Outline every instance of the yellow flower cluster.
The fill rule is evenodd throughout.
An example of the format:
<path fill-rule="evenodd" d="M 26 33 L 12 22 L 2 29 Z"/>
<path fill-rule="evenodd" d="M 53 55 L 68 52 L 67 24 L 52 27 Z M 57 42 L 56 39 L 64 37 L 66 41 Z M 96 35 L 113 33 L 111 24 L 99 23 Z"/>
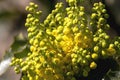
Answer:
<path fill-rule="evenodd" d="M 88 74 L 91 69 L 95 69 L 97 66 L 96 60 L 100 58 L 105 58 L 110 57 L 116 54 L 118 52 L 115 50 L 119 50 L 118 45 L 119 45 L 119 41 L 114 41 L 110 40 L 110 36 L 105 32 L 109 27 L 106 20 L 108 18 L 108 14 L 106 14 L 106 10 L 104 5 L 100 2 L 94 4 L 92 12 L 90 18 L 85 12 L 85 8 L 82 6 L 77 5 L 77 0 L 67 0 L 69 7 L 65 8 L 64 9 L 63 3 L 58 3 L 55 7 L 51 14 L 49 14 L 47 18 L 43 21 L 45 22 L 40 22 L 39 18 L 40 18 L 41 11 L 38 10 L 38 5 L 35 4 L 31 2 L 29 6 L 26 7 L 26 10 L 30 12 L 28 13 L 25 25 L 27 27 L 29 43 L 30 45 L 30 51 L 25 59 L 17 58 L 14 57 L 11 64 L 15 66 L 15 69 L 16 73 L 22 72 L 24 75 L 21 80 L 72 80 L 76 80 L 76 76 L 79 77 L 83 76 L 86 77 L 90 74 Z"/>

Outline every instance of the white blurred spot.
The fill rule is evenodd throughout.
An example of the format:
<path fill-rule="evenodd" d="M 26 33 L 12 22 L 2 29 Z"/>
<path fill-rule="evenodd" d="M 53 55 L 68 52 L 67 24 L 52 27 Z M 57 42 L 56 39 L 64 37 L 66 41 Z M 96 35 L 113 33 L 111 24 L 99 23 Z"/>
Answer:
<path fill-rule="evenodd" d="M 8 58 L 4 60 L 1 61 L 0 66 L 0 76 L 6 72 L 10 65 L 11 61 L 11 57 L 9 58 Z"/>

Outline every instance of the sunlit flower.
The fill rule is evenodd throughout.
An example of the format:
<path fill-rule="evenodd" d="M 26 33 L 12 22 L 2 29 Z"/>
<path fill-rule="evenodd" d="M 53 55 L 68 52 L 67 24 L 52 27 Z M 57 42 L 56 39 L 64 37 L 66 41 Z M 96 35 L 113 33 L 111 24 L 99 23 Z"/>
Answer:
<path fill-rule="evenodd" d="M 76 76 L 80 77 L 81 76 L 87 77 L 89 75 L 89 71 L 96 68 L 97 66 L 97 62 L 96 64 L 97 59 L 110 57 L 117 54 L 117 50 L 120 50 L 118 46 L 119 42 L 114 45 L 114 40 L 110 40 L 110 36 L 106 33 L 106 31 L 109 27 L 109 26 L 106 19 L 109 17 L 106 17 L 107 14 L 105 10 L 105 6 L 101 2 L 97 3 L 94 4 L 91 16 L 87 15 L 85 11 L 84 6 L 80 6 L 77 4 L 77 0 L 66 0 L 70 6 L 65 9 L 63 6 L 63 3 L 58 3 L 55 7 L 51 14 L 50 13 L 43 23 L 39 22 L 39 17 L 41 13 L 42 12 L 37 9 L 38 7 L 37 5 L 31 2 L 29 6 L 26 7 L 26 10 L 30 12 L 29 13 L 26 20 L 25 26 L 27 27 L 29 43 L 30 45 L 30 51 L 28 55 L 25 59 L 19 59 L 15 58 L 13 59 L 11 64 L 14 65 L 16 70 L 20 70 L 21 71 L 25 74 L 22 78 L 22 80 L 72 80 L 76 80 Z"/>

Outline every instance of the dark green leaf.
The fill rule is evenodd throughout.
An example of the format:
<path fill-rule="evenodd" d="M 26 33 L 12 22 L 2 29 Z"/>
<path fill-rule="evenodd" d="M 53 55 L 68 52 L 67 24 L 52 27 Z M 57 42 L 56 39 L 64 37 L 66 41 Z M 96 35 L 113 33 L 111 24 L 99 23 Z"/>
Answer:
<path fill-rule="evenodd" d="M 19 36 L 15 37 L 15 39 L 12 45 L 11 46 L 11 53 L 13 53 L 13 55 L 17 58 L 22 58 L 26 57 L 28 53 L 30 50 L 29 49 L 29 45 L 27 44 L 28 40 L 27 40 L 22 37 L 21 36 L 20 34 Z"/>
<path fill-rule="evenodd" d="M 30 51 L 29 48 L 26 47 L 26 48 L 20 51 L 21 52 L 16 52 L 14 55 L 14 57 L 19 58 L 23 58 L 27 56 Z"/>

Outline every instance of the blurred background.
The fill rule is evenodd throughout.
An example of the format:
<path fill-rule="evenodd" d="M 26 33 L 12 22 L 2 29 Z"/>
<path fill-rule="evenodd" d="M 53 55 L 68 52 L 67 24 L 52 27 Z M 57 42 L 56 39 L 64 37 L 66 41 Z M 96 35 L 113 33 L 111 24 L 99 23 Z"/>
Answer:
<path fill-rule="evenodd" d="M 57 2 L 61 2 L 61 1 L 65 3 L 65 0 L 0 0 L 0 61 L 2 61 L 3 57 L 4 56 L 6 51 L 9 49 L 11 44 L 13 43 L 14 39 L 15 36 L 20 33 L 23 33 L 25 37 L 27 34 L 26 29 L 24 25 L 27 13 L 25 10 L 25 7 L 30 3 L 28 2 L 32 1 L 38 4 L 39 5 L 39 9 L 43 12 L 42 15 L 41 20 L 43 21 L 46 17 L 51 11 L 53 8 L 54 10 L 54 6 Z M 120 6 L 120 0 L 103 0 L 106 5 L 107 11 L 108 9 L 108 14 L 110 14 L 110 18 L 108 20 L 109 25 L 110 23 L 111 29 L 110 33 L 113 35 L 120 35 L 120 8 L 119 10 Z M 20 80 L 20 76 L 22 75 L 15 74 L 12 67 L 9 67 L 6 72 L 1 75 L 0 76 L 0 80 Z M 92 2 L 101 1 L 99 0 L 84 0 L 87 2 L 84 4 L 88 6 L 85 7 L 89 7 L 89 5 L 90 3 L 86 1 L 92 1 Z"/>

